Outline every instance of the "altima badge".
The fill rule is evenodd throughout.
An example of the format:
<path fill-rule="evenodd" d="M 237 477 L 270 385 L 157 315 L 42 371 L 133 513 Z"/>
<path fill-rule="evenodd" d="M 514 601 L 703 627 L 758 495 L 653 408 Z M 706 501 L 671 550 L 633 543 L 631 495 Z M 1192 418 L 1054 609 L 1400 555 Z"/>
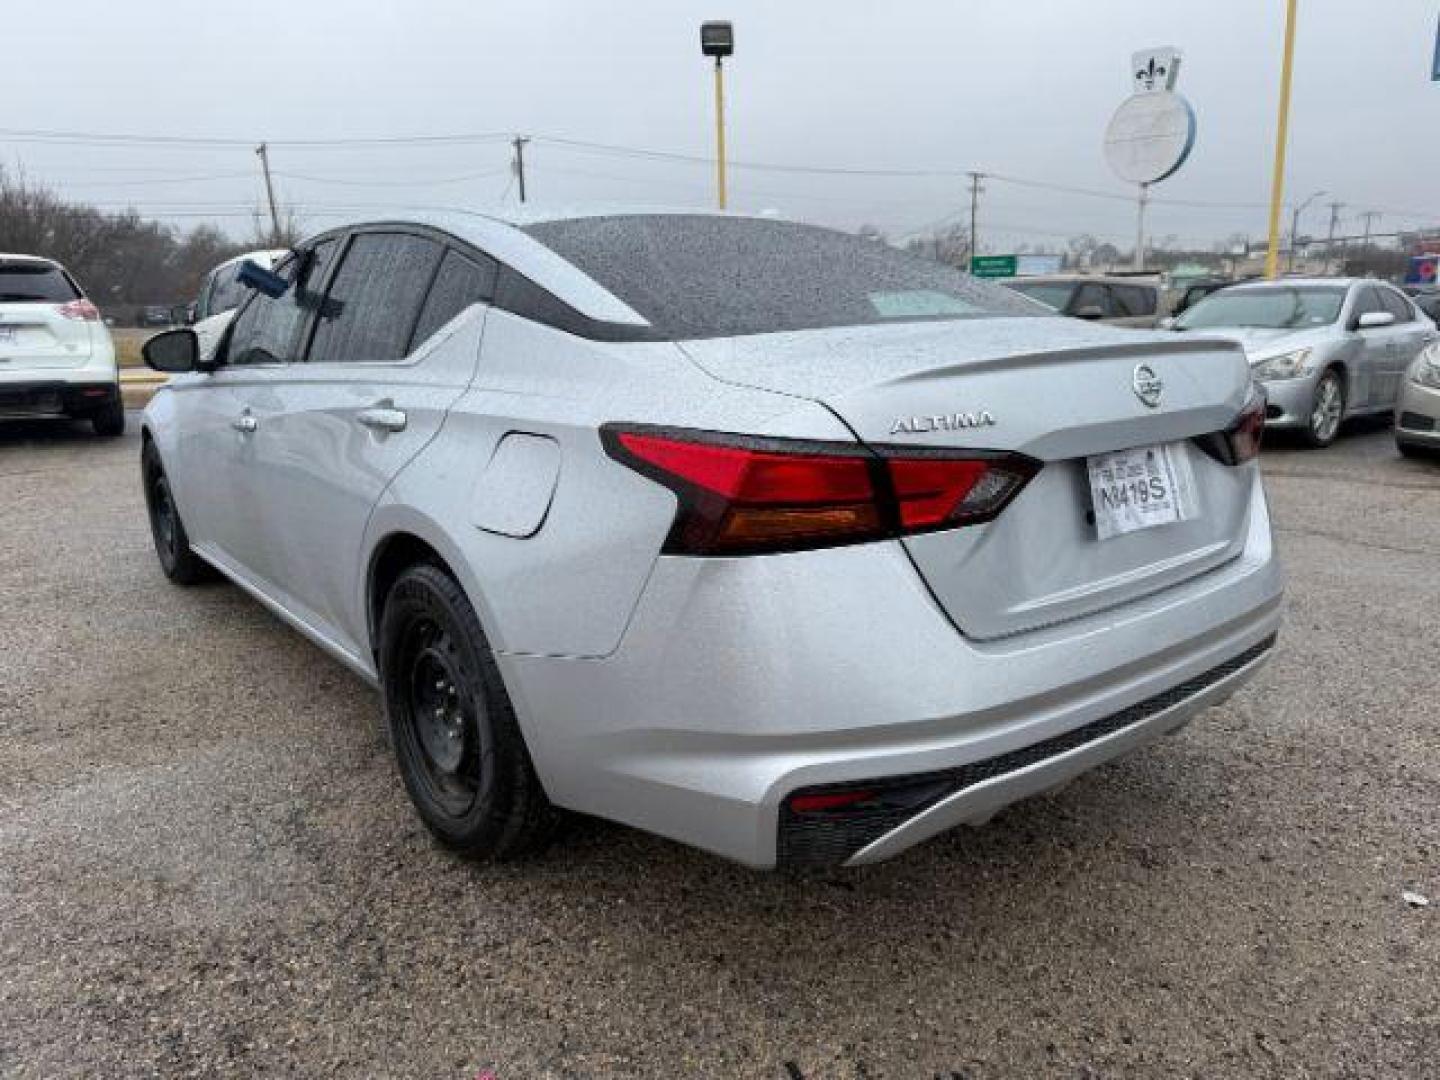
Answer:
<path fill-rule="evenodd" d="M 1134 370 L 1132 380 L 1133 389 L 1138 398 L 1148 407 L 1155 408 L 1160 406 L 1164 384 L 1151 367 L 1145 364 L 1140 364 Z"/>
<path fill-rule="evenodd" d="M 996 425 L 997 421 L 989 410 L 981 410 L 977 412 L 966 412 L 927 416 L 900 417 L 893 422 L 890 434 L 918 434 L 939 431 L 955 431 Z"/>

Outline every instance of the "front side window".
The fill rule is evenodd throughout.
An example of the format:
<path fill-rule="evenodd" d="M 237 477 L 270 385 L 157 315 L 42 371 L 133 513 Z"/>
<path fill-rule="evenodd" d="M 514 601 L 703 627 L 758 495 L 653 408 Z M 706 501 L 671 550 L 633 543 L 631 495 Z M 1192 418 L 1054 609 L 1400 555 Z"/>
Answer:
<path fill-rule="evenodd" d="M 1111 287 L 1112 295 L 1120 314 L 1124 317 L 1144 317 L 1153 316 L 1156 311 L 1156 294 L 1153 290 L 1140 286 L 1116 285 Z"/>
<path fill-rule="evenodd" d="M 226 349 L 225 362 L 237 365 L 289 363 L 297 359 L 298 333 L 306 315 L 318 306 L 321 297 L 314 287 L 321 282 L 335 251 L 336 241 L 328 238 L 310 249 L 302 251 L 278 265 L 275 271 L 291 284 L 281 296 L 273 298 L 257 292 L 253 293 L 235 319 Z"/>
<path fill-rule="evenodd" d="M 1007 283 L 1008 287 L 1058 312 L 1064 312 L 1074 291 L 1074 285 L 1067 283 L 1012 281 Z"/>
<path fill-rule="evenodd" d="M 1183 313 L 1174 325 L 1177 330 L 1230 328 L 1300 329 L 1334 323 L 1339 316 L 1346 294 L 1343 286 L 1274 285 L 1253 287 L 1233 286 L 1211 295 Z"/>
<path fill-rule="evenodd" d="M 566 259 L 642 316 L 663 336 L 679 340 L 794 331 L 827 327 L 1045 314 L 1042 309 L 1002 286 L 980 281 L 951 268 L 854 235 L 776 219 L 682 214 L 639 214 L 546 221 L 524 227 L 528 234 Z"/>
<path fill-rule="evenodd" d="M 355 235 L 332 280 L 307 358 L 313 363 L 393 363 L 405 358 L 426 294 L 445 249 L 435 240 L 411 234 L 375 232 Z"/>
<path fill-rule="evenodd" d="M 1410 322 L 1413 318 L 1413 313 L 1409 302 L 1395 290 L 1382 287 L 1379 291 L 1384 308 L 1393 314 L 1398 323 Z"/>

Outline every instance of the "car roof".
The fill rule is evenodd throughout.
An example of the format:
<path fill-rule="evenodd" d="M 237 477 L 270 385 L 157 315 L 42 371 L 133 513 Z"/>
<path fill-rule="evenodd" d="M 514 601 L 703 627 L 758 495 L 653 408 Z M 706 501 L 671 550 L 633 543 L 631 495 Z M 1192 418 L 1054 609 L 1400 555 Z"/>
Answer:
<path fill-rule="evenodd" d="M 569 261 L 523 230 L 528 226 L 548 222 L 598 217 L 671 215 L 752 218 L 758 216 L 690 208 L 596 203 L 571 206 L 547 206 L 534 204 L 481 210 L 448 209 L 406 212 L 382 218 L 358 220 L 326 230 L 321 236 L 354 228 L 390 225 L 421 225 L 442 231 L 495 257 L 590 319 L 633 326 L 650 326 L 647 320 Z"/>
<path fill-rule="evenodd" d="M 1389 284 L 1378 279 L 1349 277 L 1294 276 L 1269 280 L 1259 279 L 1235 283 L 1248 288 L 1271 288 L 1300 286 L 1313 287 L 1348 287 L 1361 284 Z"/>
<path fill-rule="evenodd" d="M 54 260 L 40 256 L 18 253 L 0 253 L 0 262 L 33 262 L 59 268 L 60 264 Z"/>
<path fill-rule="evenodd" d="M 1130 277 L 1119 275 L 1055 274 L 1049 275 L 1024 275 L 1009 279 L 1010 283 L 1072 284 L 1085 283 L 1131 285 L 1143 287 L 1158 287 L 1158 282 L 1150 277 Z"/>

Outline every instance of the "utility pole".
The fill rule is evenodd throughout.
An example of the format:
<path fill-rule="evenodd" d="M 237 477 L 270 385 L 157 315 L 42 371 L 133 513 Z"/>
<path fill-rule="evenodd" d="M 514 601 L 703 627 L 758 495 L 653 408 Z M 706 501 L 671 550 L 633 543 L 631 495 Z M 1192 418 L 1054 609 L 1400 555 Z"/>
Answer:
<path fill-rule="evenodd" d="M 1149 199 L 1149 183 L 1140 183 L 1139 188 L 1137 215 L 1137 239 L 1135 251 L 1133 258 L 1133 268 L 1137 271 L 1143 271 L 1145 264 L 1146 232 L 1145 226 L 1146 210 Z"/>
<path fill-rule="evenodd" d="M 260 158 L 272 225 L 271 245 L 278 245 L 281 237 L 281 231 L 272 179 L 269 165 L 267 145 L 262 142 L 255 151 Z"/>
<path fill-rule="evenodd" d="M 526 183 L 523 153 L 524 145 L 530 141 L 529 137 L 517 136 L 511 141 L 514 149 L 514 159 L 512 166 L 518 181 L 519 200 L 522 204 L 526 202 Z"/>
<path fill-rule="evenodd" d="M 1298 228 L 1300 216 L 1305 209 L 1316 199 L 1322 197 L 1326 192 L 1322 190 L 1313 193 L 1294 207 L 1292 215 L 1292 226 L 1290 234 L 1290 242 L 1287 260 L 1287 272 L 1293 272 L 1295 268 L 1295 260 L 1299 237 Z"/>
<path fill-rule="evenodd" d="M 1265 278 L 1274 279 L 1278 273 L 1280 226 L 1284 189 L 1285 170 L 1297 10 L 1296 0 L 1287 0 L 1274 162 L 1272 180 Z"/>
<path fill-rule="evenodd" d="M 984 190 L 981 182 L 985 175 L 980 172 L 972 171 L 967 174 L 970 179 L 970 199 L 969 238 L 970 258 L 973 268 L 973 260 L 979 253 L 977 226 L 977 217 L 979 196 Z"/>
<path fill-rule="evenodd" d="M 1373 224 L 1378 219 L 1382 216 L 1381 212 L 1370 210 L 1357 215 L 1364 221 L 1364 233 L 1363 242 L 1364 248 L 1368 251 Z"/>
<path fill-rule="evenodd" d="M 1328 204 L 1331 212 L 1327 240 L 1325 260 L 1325 268 L 1328 273 L 1333 262 L 1335 235 L 1339 220 L 1339 212 L 1346 206 L 1343 202 L 1336 201 Z"/>

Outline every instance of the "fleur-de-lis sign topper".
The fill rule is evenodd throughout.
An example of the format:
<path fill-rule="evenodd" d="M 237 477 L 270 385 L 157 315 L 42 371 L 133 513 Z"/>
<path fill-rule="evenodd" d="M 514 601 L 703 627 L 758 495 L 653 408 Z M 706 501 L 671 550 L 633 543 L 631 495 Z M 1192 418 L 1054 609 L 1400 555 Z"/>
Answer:
<path fill-rule="evenodd" d="M 1181 57 L 1177 49 L 1170 48 L 1155 48 L 1135 53 L 1132 57 L 1132 70 L 1135 93 L 1145 93 L 1173 90 L 1178 76 Z"/>

